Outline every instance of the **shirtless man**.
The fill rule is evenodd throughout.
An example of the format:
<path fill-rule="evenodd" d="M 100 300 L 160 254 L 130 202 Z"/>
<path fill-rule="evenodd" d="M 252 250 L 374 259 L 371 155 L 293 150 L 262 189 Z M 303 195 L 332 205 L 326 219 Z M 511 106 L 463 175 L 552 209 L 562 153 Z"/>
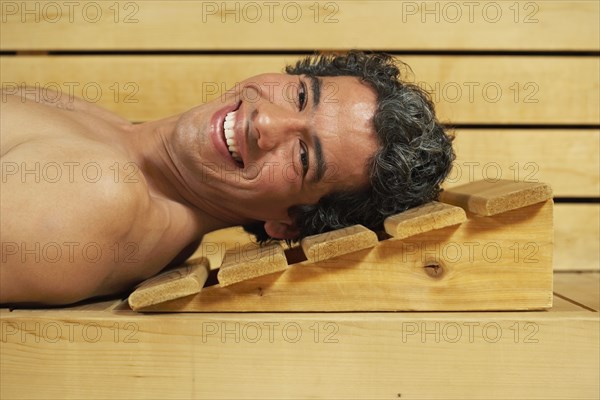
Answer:
<path fill-rule="evenodd" d="M 106 110 L 78 99 L 66 107 L 36 101 L 31 92 L 1 94 L 1 230 L 0 303 L 67 304 L 91 297 L 119 293 L 152 276 L 181 256 L 208 231 L 243 224 L 260 239 L 294 239 L 359 222 L 377 230 L 386 216 L 434 199 L 453 159 L 451 141 L 437 121 L 430 101 L 419 88 L 399 81 L 397 67 L 389 56 L 352 52 L 345 55 L 307 58 L 282 74 L 265 74 L 250 78 L 219 99 L 165 119 L 135 125 Z"/>

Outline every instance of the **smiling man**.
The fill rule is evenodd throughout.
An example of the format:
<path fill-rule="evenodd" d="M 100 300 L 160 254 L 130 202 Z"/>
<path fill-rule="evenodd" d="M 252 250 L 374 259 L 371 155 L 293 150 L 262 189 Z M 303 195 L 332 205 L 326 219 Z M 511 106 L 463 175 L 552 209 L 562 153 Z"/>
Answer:
<path fill-rule="evenodd" d="M 0 303 L 30 302 L 64 304 L 90 297 L 121 292 L 157 273 L 174 260 L 181 260 L 206 232 L 234 225 L 243 225 L 259 239 L 293 239 L 358 223 L 378 230 L 385 217 L 436 198 L 454 157 L 450 138 L 437 121 L 431 101 L 418 87 L 399 81 L 399 70 L 390 56 L 355 52 L 334 56 L 309 57 L 286 69 L 287 74 L 266 74 L 250 78 L 216 100 L 163 120 L 134 125 L 118 116 L 80 100 L 67 108 L 35 101 L 31 93 L 3 93 L 1 126 L 2 186 L 1 198 L 2 264 L 0 268 Z"/>

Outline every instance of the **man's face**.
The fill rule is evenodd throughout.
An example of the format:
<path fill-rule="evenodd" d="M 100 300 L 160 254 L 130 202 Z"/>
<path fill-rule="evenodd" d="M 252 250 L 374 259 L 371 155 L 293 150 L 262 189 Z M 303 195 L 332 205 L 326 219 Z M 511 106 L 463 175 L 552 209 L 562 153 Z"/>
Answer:
<path fill-rule="evenodd" d="M 257 220 L 266 221 L 267 232 L 276 237 L 295 236 L 287 228 L 292 223 L 287 210 L 293 205 L 314 204 L 323 196 L 335 191 L 361 188 L 367 186 L 366 163 L 379 147 L 371 120 L 376 110 L 376 96 L 374 91 L 353 77 L 311 77 L 281 74 L 263 74 L 243 81 L 218 99 L 187 111 L 178 122 L 173 147 L 177 165 L 183 179 L 213 214 L 233 223 L 245 223 Z"/>

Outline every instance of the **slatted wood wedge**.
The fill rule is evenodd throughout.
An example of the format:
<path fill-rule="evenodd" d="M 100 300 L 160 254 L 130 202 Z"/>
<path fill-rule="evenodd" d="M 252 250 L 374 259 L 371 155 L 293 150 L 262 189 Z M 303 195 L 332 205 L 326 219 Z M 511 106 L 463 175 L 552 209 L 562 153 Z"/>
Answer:
<path fill-rule="evenodd" d="M 302 246 L 306 252 L 306 260 L 283 266 L 277 271 L 258 275 L 247 268 L 247 276 L 229 285 L 212 285 L 193 295 L 148 306 L 140 311 L 184 312 L 375 311 L 432 311 L 517 310 L 547 309 L 552 305 L 553 203 L 549 186 L 538 183 L 474 182 L 459 188 L 445 191 L 440 203 L 432 203 L 389 218 L 386 222 L 386 229 L 391 236 L 374 242 L 375 233 L 363 227 L 347 228 L 304 241 Z"/>

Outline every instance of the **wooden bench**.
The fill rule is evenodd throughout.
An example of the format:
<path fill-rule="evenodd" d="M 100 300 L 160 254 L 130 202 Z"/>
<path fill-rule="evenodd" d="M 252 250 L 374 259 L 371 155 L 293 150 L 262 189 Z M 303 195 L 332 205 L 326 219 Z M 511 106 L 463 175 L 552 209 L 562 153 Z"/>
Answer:
<path fill-rule="evenodd" d="M 412 67 L 410 79 L 431 90 L 441 119 L 455 128 L 458 159 L 445 187 L 450 188 L 474 181 L 503 179 L 548 183 L 554 190 L 554 294 L 552 310 L 535 312 L 277 313 L 138 314 L 120 300 L 62 309 L 0 311 L 2 398 L 160 397 L 165 398 L 508 398 L 598 398 L 598 297 L 600 194 L 600 76 L 600 5 L 595 1 L 434 2 L 418 1 L 225 2 L 199 1 L 111 1 L 45 2 L 0 0 L 0 82 L 6 91 L 20 85 L 62 90 L 104 106 L 136 122 L 172 115 L 219 95 L 224 89 L 253 74 L 282 70 L 282 66 L 316 50 L 372 49 L 389 51 Z M 207 258 L 212 266 L 219 267 L 227 249 L 251 245 L 239 227 L 208 234 L 195 256 Z"/>
<path fill-rule="evenodd" d="M 88 304 L 70 308 L 43 310 L 0 310 L 2 398 L 140 398 L 155 397 L 169 399 L 192 397 L 204 399 L 235 398 L 297 399 L 316 398 L 338 399 L 441 398 L 505 399 L 511 395 L 520 398 L 593 399 L 598 397 L 598 287 L 599 273 L 555 273 L 554 307 L 549 311 L 524 312 L 418 313 L 255 313 L 141 314 L 128 310 L 127 303 L 119 300 Z"/>

